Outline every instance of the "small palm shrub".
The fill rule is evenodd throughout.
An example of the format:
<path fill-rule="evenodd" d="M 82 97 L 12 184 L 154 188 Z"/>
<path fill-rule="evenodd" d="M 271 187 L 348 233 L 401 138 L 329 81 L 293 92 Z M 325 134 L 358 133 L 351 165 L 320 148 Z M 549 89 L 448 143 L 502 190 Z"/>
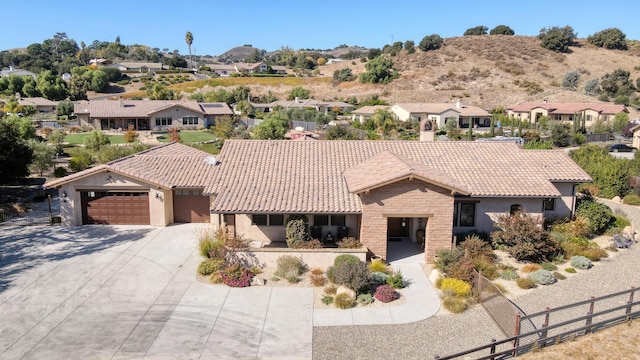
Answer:
<path fill-rule="evenodd" d="M 275 275 L 285 279 L 291 283 L 297 283 L 299 280 L 299 276 L 304 272 L 305 266 L 301 259 L 297 257 L 289 255 L 282 255 L 276 260 L 277 268 L 275 272 Z"/>
<path fill-rule="evenodd" d="M 375 299 L 384 303 L 387 303 L 395 300 L 398 299 L 398 294 L 396 290 L 392 286 L 388 285 L 381 285 L 376 288 L 374 295 Z"/>
<path fill-rule="evenodd" d="M 400 271 L 401 270 L 397 270 L 387 276 L 386 284 L 389 285 L 395 289 L 401 289 L 405 287 L 404 279 Z"/>
<path fill-rule="evenodd" d="M 225 264 L 223 260 L 217 259 L 206 259 L 200 263 L 197 270 L 200 275 L 209 275 L 215 272 L 219 271 L 223 268 Z"/>
<path fill-rule="evenodd" d="M 315 268 L 311 270 L 310 274 L 310 278 L 312 285 L 317 287 L 321 286 L 325 286 L 324 285 L 326 281 L 323 270 L 319 268 Z"/>
<path fill-rule="evenodd" d="M 342 240 L 335 243 L 339 246 L 339 248 L 360 249 L 363 245 L 360 241 L 354 237 L 347 237 Z"/>
<path fill-rule="evenodd" d="M 374 302 L 374 299 L 372 295 L 368 293 L 366 293 L 358 295 L 356 300 L 359 305 L 368 305 Z"/>
<path fill-rule="evenodd" d="M 566 279 L 566 276 L 561 273 L 556 271 L 557 272 L 553 272 L 554 277 L 559 280 L 563 280 Z"/>
<path fill-rule="evenodd" d="M 569 267 L 565 269 L 565 272 L 572 274 L 575 274 L 576 272 L 576 270 L 574 268 L 570 267 Z"/>
<path fill-rule="evenodd" d="M 321 300 L 325 305 L 330 305 L 334 300 L 333 296 L 328 295 L 324 295 Z"/>
<path fill-rule="evenodd" d="M 464 297 L 469 295 L 471 292 L 471 285 L 461 280 L 452 278 L 444 278 L 439 286 L 442 291 L 449 291 L 453 292 L 456 296 L 460 296 Z"/>
<path fill-rule="evenodd" d="M 382 272 L 372 272 L 371 275 L 371 281 L 372 285 L 382 285 L 387 283 L 387 280 L 388 276 L 386 273 Z"/>
<path fill-rule="evenodd" d="M 386 273 L 387 269 L 387 265 L 382 261 L 383 260 L 378 258 L 376 259 L 372 259 L 368 266 L 371 271 L 374 272 L 379 272 Z"/>
<path fill-rule="evenodd" d="M 237 264 L 228 267 L 220 271 L 220 276 L 224 284 L 233 287 L 246 287 L 250 286 L 252 280 L 255 275 L 251 270 L 247 268 Z"/>
<path fill-rule="evenodd" d="M 537 286 L 535 281 L 534 280 L 530 278 L 525 278 L 521 277 L 516 280 L 516 284 L 517 284 L 519 288 L 524 289 L 531 289 L 536 287 Z"/>
<path fill-rule="evenodd" d="M 361 261 L 357 256 L 348 254 L 341 254 L 343 255 L 338 255 L 334 260 L 334 266 L 337 266 L 343 263 L 350 263 L 354 264 L 362 262 Z"/>
<path fill-rule="evenodd" d="M 549 285 L 555 283 L 557 279 L 556 278 L 550 271 L 542 269 L 529 273 L 528 278 L 529 278 L 535 281 L 536 284 L 545 285 Z"/>
<path fill-rule="evenodd" d="M 445 294 L 442 299 L 442 304 L 444 308 L 451 312 L 455 314 L 464 312 L 468 307 L 468 303 L 465 298 L 458 297 L 453 294 Z"/>
<path fill-rule="evenodd" d="M 573 256 L 570 260 L 572 267 L 583 270 L 591 268 L 593 265 L 591 260 L 584 256 L 583 256 L 577 255 L 579 256 Z"/>
<path fill-rule="evenodd" d="M 516 271 L 514 270 L 505 270 L 500 273 L 500 278 L 501 278 L 505 280 L 515 280 L 519 277 Z"/>
<path fill-rule="evenodd" d="M 525 264 L 521 269 L 522 272 L 525 273 L 530 273 L 541 269 L 541 265 L 539 264 Z"/>
<path fill-rule="evenodd" d="M 344 309 L 352 308 L 355 304 L 355 300 L 352 296 L 347 293 L 340 293 L 335 296 L 334 300 L 334 304 L 337 308 Z"/>

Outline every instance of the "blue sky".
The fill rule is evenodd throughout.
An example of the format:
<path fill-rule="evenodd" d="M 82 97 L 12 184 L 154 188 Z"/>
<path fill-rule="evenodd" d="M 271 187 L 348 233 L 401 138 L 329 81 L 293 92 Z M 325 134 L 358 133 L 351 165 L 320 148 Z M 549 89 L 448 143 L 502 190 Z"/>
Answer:
<path fill-rule="evenodd" d="M 519 35 L 535 36 L 542 27 L 571 25 L 581 39 L 603 29 L 614 27 L 621 29 L 629 39 L 640 40 L 640 0 L 619 0 L 614 2 L 589 0 L 532 0 L 384 1 L 375 0 L 365 1 L 334 0 L 316 1 L 253 1 L 184 0 L 180 1 L 154 0 L 71 1 L 67 0 L 5 0 L 0 8 L 4 30 L 0 42 L 0 50 L 23 47 L 49 39 L 57 32 L 65 32 L 71 39 L 89 44 L 95 40 L 114 41 L 117 35 L 123 44 L 142 44 L 161 49 L 178 50 L 182 54 L 189 54 L 184 38 L 188 30 L 195 36 L 191 50 L 198 55 L 219 55 L 233 47 L 248 44 L 271 52 L 285 46 L 295 49 L 305 48 L 328 49 L 343 44 L 379 48 L 394 41 L 414 40 L 417 45 L 424 36 L 435 33 L 445 38 L 459 36 L 468 28 L 482 24 L 490 28 L 502 24 L 510 26 Z"/>

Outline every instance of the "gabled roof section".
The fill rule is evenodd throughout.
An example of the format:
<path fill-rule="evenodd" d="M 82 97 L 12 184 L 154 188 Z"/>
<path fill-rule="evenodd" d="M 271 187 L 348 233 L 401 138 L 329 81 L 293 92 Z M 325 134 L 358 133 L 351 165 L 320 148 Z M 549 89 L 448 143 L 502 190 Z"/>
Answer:
<path fill-rule="evenodd" d="M 616 114 L 622 112 L 629 112 L 624 105 L 605 103 L 559 103 L 537 102 L 526 102 L 520 104 L 508 106 L 507 109 L 515 112 L 530 112 L 536 108 L 541 108 L 546 110 L 553 114 L 572 114 L 587 110 L 593 110 L 601 114 Z"/>
<path fill-rule="evenodd" d="M 263 212 L 298 213 L 361 213 L 361 205 L 358 195 L 349 190 L 365 188 L 376 182 L 381 183 L 385 179 L 379 179 L 368 184 L 367 179 L 357 182 L 353 179 L 345 180 L 345 172 L 386 151 L 401 159 L 400 169 L 391 172 L 390 178 L 402 173 L 402 167 L 408 167 L 428 181 L 452 185 L 461 191 L 466 189 L 471 197 L 530 197 L 547 198 L 560 197 L 560 192 L 552 182 L 588 182 L 592 179 L 562 151 L 546 150 L 525 150 L 512 143 L 448 141 L 425 142 L 413 141 L 322 140 L 314 141 L 239 140 L 227 140 L 217 158 L 220 162 L 204 193 L 216 196 L 211 208 L 217 212 L 240 213 Z M 379 166 L 378 171 L 388 171 Z"/>
<path fill-rule="evenodd" d="M 386 110 L 390 108 L 390 106 L 384 105 L 372 105 L 374 106 L 368 105 L 370 106 L 365 106 L 360 108 L 353 111 L 352 110 L 352 114 L 356 115 L 371 116 L 378 110 Z"/>
<path fill-rule="evenodd" d="M 195 101 L 151 100 L 121 100 L 94 100 L 81 102 L 74 104 L 74 111 L 76 114 L 87 113 L 94 118 L 112 118 L 135 117 L 146 118 L 150 117 L 154 114 L 174 107 L 180 107 L 198 114 L 224 115 L 225 114 L 230 115 L 232 112 L 226 103 L 199 103 Z"/>
<path fill-rule="evenodd" d="M 447 111 L 453 111 L 458 112 L 462 116 L 491 116 L 491 114 L 485 110 L 476 106 L 465 105 L 463 104 L 441 103 L 399 103 L 394 105 L 395 106 L 403 109 L 410 113 L 418 113 L 441 114 Z"/>
<path fill-rule="evenodd" d="M 397 155 L 386 150 L 379 153 L 357 165 L 345 170 L 344 176 L 349 192 L 356 194 L 364 192 L 406 179 L 416 179 L 424 181 L 467 196 L 471 192 L 462 186 L 459 182 L 447 175 L 435 169 L 430 168 L 418 162 Z"/>
<path fill-rule="evenodd" d="M 161 188 L 170 189 L 176 187 L 204 187 L 212 176 L 215 166 L 208 164 L 205 160 L 210 154 L 179 143 L 169 143 L 138 153 L 58 179 L 45 184 L 45 188 L 53 188 L 98 173 L 107 171 L 116 173 L 142 181 Z"/>

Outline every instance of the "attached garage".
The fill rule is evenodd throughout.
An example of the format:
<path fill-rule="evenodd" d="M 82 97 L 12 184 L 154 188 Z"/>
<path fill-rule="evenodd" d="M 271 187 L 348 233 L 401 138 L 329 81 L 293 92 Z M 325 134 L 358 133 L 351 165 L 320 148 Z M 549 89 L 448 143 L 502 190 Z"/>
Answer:
<path fill-rule="evenodd" d="M 174 223 L 205 223 L 210 221 L 210 201 L 208 196 L 202 196 L 202 189 L 179 189 L 173 191 L 173 203 Z"/>
<path fill-rule="evenodd" d="M 82 211 L 82 218 L 83 224 L 142 225 L 150 225 L 150 219 L 149 192 L 115 191 L 80 191 Z"/>

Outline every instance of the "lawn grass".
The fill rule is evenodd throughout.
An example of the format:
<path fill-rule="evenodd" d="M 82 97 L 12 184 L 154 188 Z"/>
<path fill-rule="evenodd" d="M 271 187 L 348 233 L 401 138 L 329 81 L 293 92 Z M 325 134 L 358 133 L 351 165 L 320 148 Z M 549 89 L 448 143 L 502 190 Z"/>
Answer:
<path fill-rule="evenodd" d="M 215 136 L 207 132 L 201 131 L 187 131 L 183 130 L 179 132 L 180 138 L 183 143 L 195 143 L 208 141 L 215 140 Z M 169 134 L 158 137 L 159 142 L 169 142 Z"/>
<path fill-rule="evenodd" d="M 74 134 L 70 134 L 65 137 L 64 141 L 70 144 L 75 145 L 83 144 L 85 139 L 90 133 L 76 133 Z M 108 135 L 110 140 L 111 144 L 121 144 L 125 143 L 124 135 Z"/>

